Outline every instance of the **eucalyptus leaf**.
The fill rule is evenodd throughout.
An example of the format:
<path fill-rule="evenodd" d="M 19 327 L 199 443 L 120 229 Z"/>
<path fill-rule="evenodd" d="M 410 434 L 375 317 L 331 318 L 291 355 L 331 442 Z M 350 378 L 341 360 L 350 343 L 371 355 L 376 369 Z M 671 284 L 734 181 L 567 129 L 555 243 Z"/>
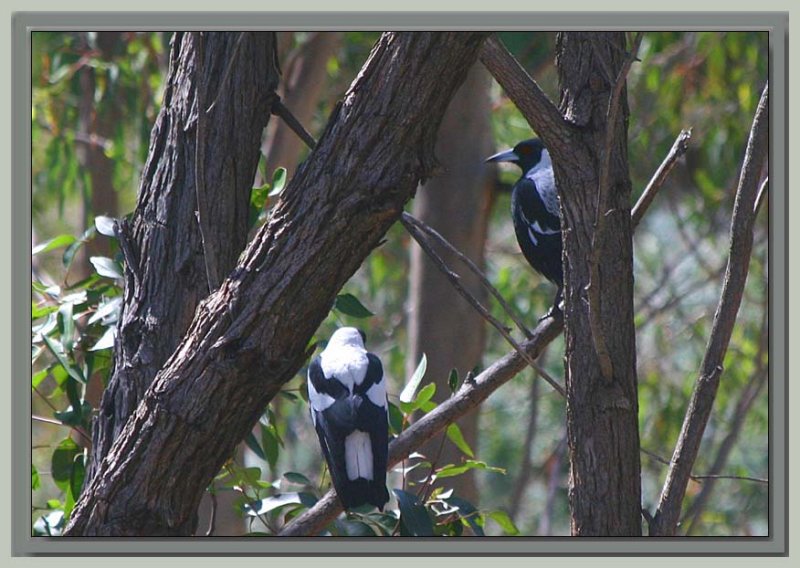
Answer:
<path fill-rule="evenodd" d="M 425 354 L 423 352 L 420 362 L 410 380 L 403 389 L 399 396 L 399 400 L 404 403 L 409 403 L 413 402 L 417 390 L 426 371 L 427 365 L 427 359 Z"/>
<path fill-rule="evenodd" d="M 465 454 L 471 458 L 474 458 L 474 452 L 466 441 L 460 428 L 456 423 L 451 423 L 446 430 L 447 437 Z"/>
<path fill-rule="evenodd" d="M 111 217 L 105 216 L 96 216 L 95 219 L 95 227 L 98 233 L 105 236 L 109 237 L 116 238 L 115 224 L 117 221 L 117 219 Z"/>
<path fill-rule="evenodd" d="M 111 259 L 106 257 L 94 256 L 89 259 L 98 274 L 102 276 L 114 279 L 122 279 L 123 277 L 122 268 L 118 263 Z"/>
<path fill-rule="evenodd" d="M 287 170 L 283 167 L 279 167 L 273 172 L 272 189 L 267 196 L 273 197 L 278 195 L 284 190 L 287 178 Z"/>
<path fill-rule="evenodd" d="M 112 348 L 116 337 L 116 326 L 112 326 L 107 328 L 103 334 L 93 346 L 88 351 L 98 351 Z"/>
<path fill-rule="evenodd" d="M 77 238 L 72 235 L 66 234 L 62 234 L 51 239 L 34 247 L 31 252 L 32 256 L 35 256 L 59 248 L 68 246 L 76 242 Z"/>
<path fill-rule="evenodd" d="M 334 305 L 334 309 L 344 314 L 352 317 L 361 319 L 370 317 L 374 315 L 371 311 L 366 308 L 353 294 L 345 293 L 337 296 Z"/>
<path fill-rule="evenodd" d="M 400 515 L 401 533 L 405 536 L 434 536 L 434 532 L 433 523 L 427 510 L 419 501 L 417 496 L 400 489 L 394 489 L 393 491 L 397 499 L 400 510 Z"/>

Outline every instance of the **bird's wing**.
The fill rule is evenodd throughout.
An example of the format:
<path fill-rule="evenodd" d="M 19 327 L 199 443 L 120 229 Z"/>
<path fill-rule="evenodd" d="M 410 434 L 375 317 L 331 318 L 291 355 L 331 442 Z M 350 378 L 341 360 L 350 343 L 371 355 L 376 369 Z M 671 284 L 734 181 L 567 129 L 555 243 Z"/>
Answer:
<path fill-rule="evenodd" d="M 558 197 L 553 170 L 550 166 L 545 168 L 536 168 L 530 171 L 525 179 L 532 181 L 539 197 L 545 209 L 550 216 L 560 218 L 560 210 L 558 201 Z"/>
<path fill-rule="evenodd" d="M 370 353 L 368 355 L 369 364 L 364 382 L 359 386 L 364 388 L 365 399 L 359 407 L 356 428 L 369 433 L 373 460 L 374 481 L 381 487 L 385 487 L 388 456 L 388 407 L 382 365 L 377 356 Z"/>
<path fill-rule="evenodd" d="M 519 205 L 518 212 L 522 220 L 529 230 L 541 236 L 560 233 L 560 217 L 548 208 L 548 203 L 541 195 L 549 196 L 553 195 L 550 191 L 541 191 L 533 179 L 527 177 L 519 180 L 515 186 L 518 196 Z M 556 211 L 558 211 L 558 205 L 557 196 L 554 196 Z M 536 241 L 536 237 L 532 235 L 532 240 Z M 550 203 L 549 207 L 554 206 Z"/>

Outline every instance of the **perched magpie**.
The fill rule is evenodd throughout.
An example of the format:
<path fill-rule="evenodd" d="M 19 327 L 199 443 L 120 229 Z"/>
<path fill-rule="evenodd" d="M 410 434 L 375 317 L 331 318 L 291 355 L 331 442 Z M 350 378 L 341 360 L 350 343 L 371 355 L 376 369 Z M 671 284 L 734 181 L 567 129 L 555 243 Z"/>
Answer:
<path fill-rule="evenodd" d="M 322 353 L 311 362 L 308 371 L 308 389 L 311 417 L 338 496 L 346 510 L 368 503 L 381 510 L 390 498 L 386 487 L 386 476 L 388 449 L 388 427 L 387 400 L 382 365 L 379 358 L 364 348 L 364 334 L 354 327 L 343 327 L 334 332 Z"/>
<path fill-rule="evenodd" d="M 511 201 L 513 223 L 518 243 L 525 257 L 531 266 L 558 287 L 553 306 L 545 317 L 560 309 L 559 305 L 562 299 L 563 278 L 562 261 L 562 242 L 559 203 L 551 160 L 547 150 L 539 139 L 533 138 L 519 143 L 512 149 L 501 152 L 487 158 L 486 162 L 509 162 L 521 167 L 522 177 L 513 185 Z"/>

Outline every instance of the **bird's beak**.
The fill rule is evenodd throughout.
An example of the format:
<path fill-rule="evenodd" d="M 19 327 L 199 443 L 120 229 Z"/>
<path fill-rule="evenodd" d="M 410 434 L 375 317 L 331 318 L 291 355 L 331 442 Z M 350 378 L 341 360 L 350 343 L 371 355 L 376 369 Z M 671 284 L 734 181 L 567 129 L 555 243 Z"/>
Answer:
<path fill-rule="evenodd" d="M 509 149 L 498 153 L 493 155 L 489 157 L 484 161 L 488 162 L 515 162 L 519 160 L 519 156 L 515 153 L 513 149 Z"/>

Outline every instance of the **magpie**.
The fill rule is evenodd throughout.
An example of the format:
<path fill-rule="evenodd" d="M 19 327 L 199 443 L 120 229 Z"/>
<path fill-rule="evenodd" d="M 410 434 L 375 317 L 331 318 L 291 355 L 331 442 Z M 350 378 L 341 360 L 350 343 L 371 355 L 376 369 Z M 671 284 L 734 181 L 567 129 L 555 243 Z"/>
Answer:
<path fill-rule="evenodd" d="M 534 269 L 558 287 L 553 306 L 542 319 L 558 311 L 563 295 L 562 241 L 558 195 L 550 155 L 539 138 L 533 138 L 519 143 L 511 149 L 497 153 L 487 158 L 486 162 L 510 162 L 520 167 L 523 175 L 512 187 L 511 209 L 516 238 L 525 258 Z"/>
<path fill-rule="evenodd" d="M 382 364 L 379 358 L 364 348 L 364 334 L 354 327 L 341 327 L 334 332 L 322 353 L 312 361 L 308 369 L 308 391 L 311 417 L 337 494 L 344 508 L 348 510 L 369 503 L 382 511 L 389 498 L 386 486 L 386 476 L 388 453 L 388 408 Z"/>

